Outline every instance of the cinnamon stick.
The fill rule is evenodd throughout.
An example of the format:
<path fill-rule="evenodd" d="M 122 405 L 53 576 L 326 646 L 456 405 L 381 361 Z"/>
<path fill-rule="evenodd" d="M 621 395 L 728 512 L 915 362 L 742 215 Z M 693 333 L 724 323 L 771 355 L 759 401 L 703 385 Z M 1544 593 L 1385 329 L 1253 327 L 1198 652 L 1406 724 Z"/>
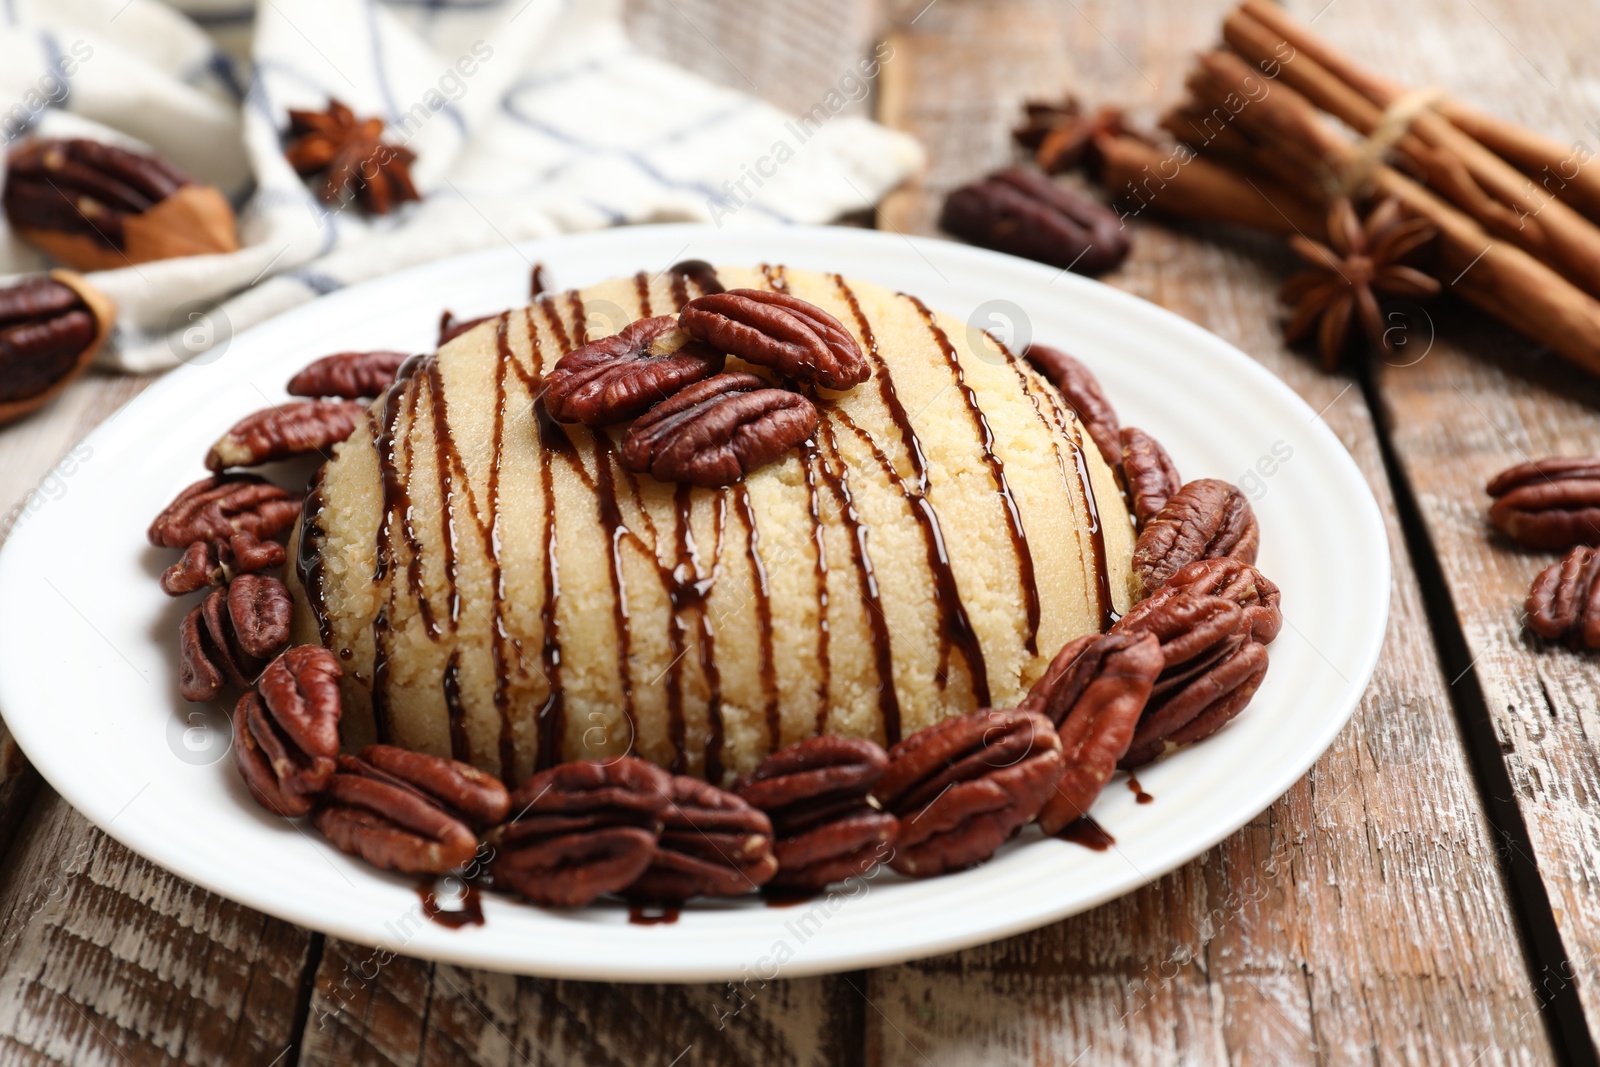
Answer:
<path fill-rule="evenodd" d="M 1395 196 L 1413 213 L 1432 222 L 1440 231 L 1438 249 L 1441 280 L 1460 296 L 1593 373 L 1600 373 L 1600 303 L 1541 261 L 1515 245 L 1495 239 L 1473 219 L 1388 166 L 1379 163 L 1371 172 L 1371 183 L 1379 196 Z M 1265 145 L 1283 148 L 1283 159 L 1300 161 L 1306 168 L 1303 186 L 1310 195 L 1335 193 L 1328 178 L 1345 173 L 1357 162 L 1358 148 L 1326 124 L 1315 106 L 1294 88 L 1280 82 L 1261 94 L 1258 71 L 1235 54 L 1211 51 L 1198 57 L 1203 85 L 1212 93 L 1243 95 L 1252 101 L 1235 116 L 1241 127 Z"/>
<path fill-rule="evenodd" d="M 1600 158 L 1580 145 L 1570 145 L 1488 114 L 1445 95 L 1435 105 L 1441 116 L 1485 147 L 1513 163 L 1543 191 L 1576 208 L 1593 221 L 1600 222 Z M 1406 86 L 1370 72 L 1276 5 L 1262 0 L 1244 0 L 1239 10 L 1279 35 L 1297 51 L 1299 59 L 1307 57 L 1381 109 L 1389 107 L 1408 91 Z"/>
<path fill-rule="evenodd" d="M 1494 235 L 1516 244 L 1550 264 L 1592 296 L 1600 296 L 1600 230 L 1569 204 L 1537 191 L 1527 177 L 1439 115 L 1423 109 L 1409 119 L 1408 127 L 1394 145 L 1435 188 Z M 1276 65 L 1282 82 L 1297 89 L 1313 103 L 1365 135 L 1372 135 L 1384 120 L 1385 111 L 1319 63 L 1308 51 Z M 1224 40 L 1245 58 L 1262 65 L 1286 53 L 1287 40 L 1240 8 L 1228 15 L 1224 23 Z"/>
<path fill-rule="evenodd" d="M 1325 227 L 1325 213 L 1288 188 L 1266 178 L 1251 178 L 1180 149 L 1174 152 L 1131 137 L 1102 134 L 1093 142 L 1099 164 L 1099 180 L 1125 212 L 1124 219 L 1149 209 L 1161 214 L 1232 223 L 1282 234 L 1300 233 L 1321 238 Z"/>

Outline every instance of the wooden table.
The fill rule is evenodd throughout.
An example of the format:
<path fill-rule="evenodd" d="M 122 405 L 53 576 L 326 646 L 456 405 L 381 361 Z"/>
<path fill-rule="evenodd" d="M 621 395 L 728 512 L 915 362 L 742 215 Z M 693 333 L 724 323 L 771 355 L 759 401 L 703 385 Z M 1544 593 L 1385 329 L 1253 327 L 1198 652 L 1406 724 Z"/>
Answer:
<path fill-rule="evenodd" d="M 1121 900 L 1030 934 L 905 966 L 772 984 L 737 1006 L 727 986 L 610 985 L 518 978 L 401 958 L 377 966 L 371 950 L 297 928 L 211 895 L 130 854 L 44 787 L 0 728 L 0 1061 L 80 1063 L 983 1063 L 1440 1062 L 1467 1064 L 1593 1063 L 1600 1026 L 1600 770 L 1589 738 L 1600 732 L 1600 661 L 1530 640 L 1519 620 L 1527 583 L 1550 557 L 1513 548 L 1486 531 L 1482 485 L 1494 471 L 1529 456 L 1600 452 L 1599 387 L 1502 328 L 1452 303 L 1439 306 L 1437 336 L 1424 359 L 1349 375 L 1324 375 L 1278 340 L 1273 294 L 1289 263 L 1279 243 L 1215 230 L 1136 223 L 1137 250 L 1108 281 L 1197 321 L 1255 356 L 1305 397 L 1357 458 L 1387 518 L 1395 569 L 1385 653 L 1355 718 L 1306 777 L 1247 827 L 1187 866 Z M 911 1 L 907 4 L 632 0 L 632 31 L 648 48 L 796 110 L 808 109 L 881 38 L 895 49 L 862 111 L 919 136 L 929 152 L 926 174 L 880 206 L 877 226 L 929 234 L 944 191 L 1010 158 L 1008 132 L 1022 99 L 1072 89 L 1092 101 L 1125 101 L 1148 117 L 1179 95 L 1190 53 L 1215 41 L 1226 0 Z M 1589 0 L 1294 0 L 1290 7 L 1378 69 L 1450 91 L 1568 140 L 1598 139 L 1600 8 Z M 74 385 L 49 411 L 0 432 L 0 499 L 38 501 L 71 490 L 69 447 L 147 382 L 96 375 Z"/>

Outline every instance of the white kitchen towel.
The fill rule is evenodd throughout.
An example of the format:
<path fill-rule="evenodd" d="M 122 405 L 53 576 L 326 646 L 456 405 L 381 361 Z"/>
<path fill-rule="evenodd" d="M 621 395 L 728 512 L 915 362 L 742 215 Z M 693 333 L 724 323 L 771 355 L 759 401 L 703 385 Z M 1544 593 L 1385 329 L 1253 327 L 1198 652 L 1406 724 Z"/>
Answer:
<path fill-rule="evenodd" d="M 187 0 L 185 13 L 153 0 L 0 0 L 0 127 L 9 148 L 24 137 L 85 135 L 150 149 L 229 194 L 239 208 L 241 251 L 128 266 L 90 275 L 120 305 L 118 328 L 104 360 L 129 371 L 158 370 L 195 357 L 223 336 L 342 286 L 462 251 L 558 233 L 648 221 L 706 221 L 722 226 L 825 221 L 869 206 L 922 164 L 915 140 L 840 111 L 866 91 L 890 53 L 862 57 L 805 115 L 795 116 L 637 51 L 624 37 L 618 0 L 265 0 L 253 11 L 231 0 Z M 365 216 L 357 205 L 331 210 L 282 155 L 288 108 L 322 109 L 331 97 L 388 123 L 386 139 L 415 151 L 414 179 L 424 198 L 384 216 Z M 35 270 L 49 263 L 8 233 L 0 233 L 0 274 Z"/>

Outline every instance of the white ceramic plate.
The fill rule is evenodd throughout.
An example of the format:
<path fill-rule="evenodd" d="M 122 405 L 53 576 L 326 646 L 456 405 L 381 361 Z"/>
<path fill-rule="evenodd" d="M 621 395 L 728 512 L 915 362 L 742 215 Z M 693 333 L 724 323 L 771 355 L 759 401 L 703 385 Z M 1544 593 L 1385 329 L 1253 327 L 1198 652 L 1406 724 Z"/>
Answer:
<path fill-rule="evenodd" d="M 303 926 L 399 953 L 506 971 L 591 979 L 689 981 L 801 975 L 888 964 L 1000 938 L 1086 909 L 1145 884 L 1202 852 L 1262 811 L 1308 769 L 1350 716 L 1377 660 L 1389 602 L 1389 557 L 1379 511 L 1356 465 L 1317 415 L 1280 381 L 1226 342 L 1147 302 L 1072 274 L 956 244 L 848 229 L 806 227 L 726 234 L 705 226 L 623 228 L 453 258 L 335 293 L 237 336 L 225 350 L 167 375 L 94 432 L 49 483 L 0 556 L 0 710 L 28 757 L 56 790 L 106 832 L 154 862 L 217 893 Z M 525 303 L 529 262 L 542 261 L 559 286 L 575 287 L 690 257 L 749 266 L 765 261 L 846 274 L 915 293 L 928 303 L 1020 342 L 1015 328 L 1080 355 L 1098 374 L 1125 421 L 1157 434 L 1186 475 L 1232 478 L 1250 491 L 1263 533 L 1260 567 L 1282 587 L 1287 624 L 1271 651 L 1271 671 L 1251 706 L 1218 736 L 1140 771 L 1153 803 L 1138 806 L 1118 775 L 1093 811 L 1117 844 L 1103 853 L 1028 832 L 982 867 L 916 883 L 886 872 L 848 892 L 781 910 L 750 901 L 689 906 L 675 925 L 632 925 L 620 905 L 559 912 L 487 898 L 485 926 L 452 931 L 421 919 L 414 882 L 381 873 L 330 848 L 304 827 L 268 816 L 250 800 L 232 766 L 226 709 L 186 705 L 176 694 L 175 626 L 187 606 L 162 596 L 155 581 L 174 554 L 147 547 L 145 526 L 181 487 L 198 477 L 205 448 L 237 418 L 281 397 L 287 377 L 315 356 L 349 348 L 431 349 L 441 307 L 471 316 Z"/>

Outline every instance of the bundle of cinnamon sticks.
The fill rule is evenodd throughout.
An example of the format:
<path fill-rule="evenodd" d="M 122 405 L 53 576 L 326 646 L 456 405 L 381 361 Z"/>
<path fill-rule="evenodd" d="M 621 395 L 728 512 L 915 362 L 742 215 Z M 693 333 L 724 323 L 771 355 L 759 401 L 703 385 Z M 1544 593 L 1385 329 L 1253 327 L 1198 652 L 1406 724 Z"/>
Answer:
<path fill-rule="evenodd" d="M 1410 211 L 1439 229 L 1437 274 L 1449 290 L 1583 368 L 1600 374 L 1600 161 L 1583 146 L 1570 146 L 1473 109 L 1436 90 L 1416 91 L 1367 71 L 1267 0 L 1245 0 L 1223 21 L 1224 48 L 1200 54 L 1186 82 L 1190 97 L 1164 115 L 1160 124 L 1178 143 L 1166 148 L 1110 129 L 1094 135 L 1100 181 L 1133 214 L 1144 210 L 1227 221 L 1283 233 L 1321 234 L 1328 205 L 1338 196 L 1396 198 Z"/>

